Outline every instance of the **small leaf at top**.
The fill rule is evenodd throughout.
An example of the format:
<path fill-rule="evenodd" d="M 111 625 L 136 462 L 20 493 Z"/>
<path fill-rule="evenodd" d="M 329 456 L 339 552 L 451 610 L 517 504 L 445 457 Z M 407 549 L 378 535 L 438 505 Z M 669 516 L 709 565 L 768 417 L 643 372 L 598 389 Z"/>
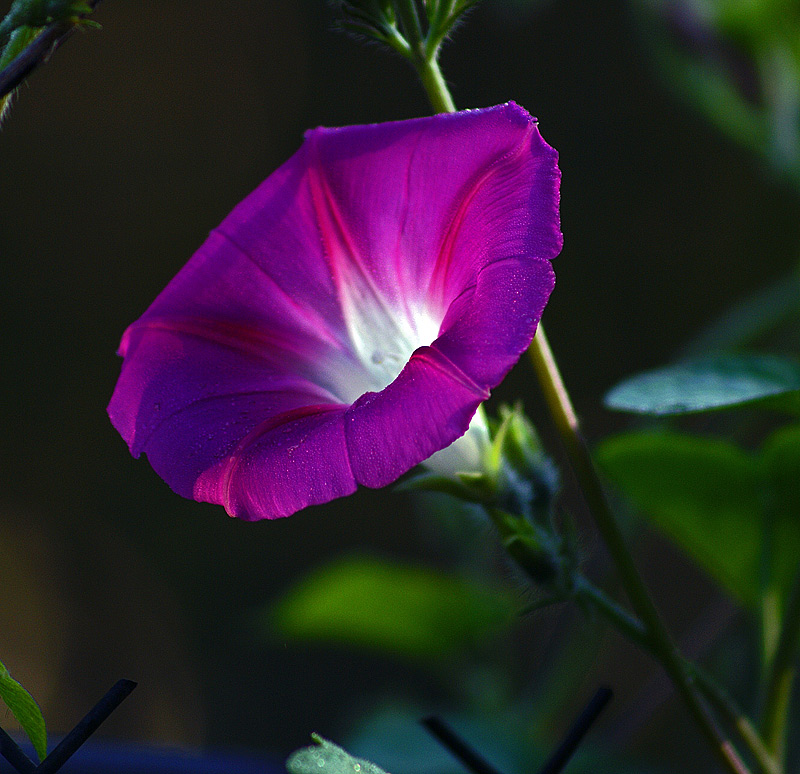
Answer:
<path fill-rule="evenodd" d="M 387 774 L 380 767 L 368 761 L 354 757 L 338 746 L 316 734 L 311 735 L 317 745 L 302 748 L 293 753 L 286 762 L 286 767 L 289 774 Z"/>
<path fill-rule="evenodd" d="M 635 413 L 662 416 L 693 413 L 758 404 L 764 407 L 796 413 L 800 407 L 800 364 L 790 359 L 766 355 L 721 354 L 710 357 L 681 363 L 637 375 L 621 383 L 608 392 L 604 400 L 606 406 L 612 409 Z"/>
<path fill-rule="evenodd" d="M 31 741 L 40 760 L 44 759 L 47 754 L 47 744 L 45 724 L 41 711 L 34 699 L 17 681 L 13 679 L 5 666 L 0 661 L 0 699 L 6 704 L 13 715 Z"/>
<path fill-rule="evenodd" d="M 477 584 L 460 577 L 417 567 L 364 557 L 351 557 L 336 561 L 315 571 L 272 608 L 267 621 L 283 635 L 299 639 L 341 643 L 425 661 L 446 658 L 484 640 L 513 621 L 514 607 L 510 595 L 500 589 Z"/>

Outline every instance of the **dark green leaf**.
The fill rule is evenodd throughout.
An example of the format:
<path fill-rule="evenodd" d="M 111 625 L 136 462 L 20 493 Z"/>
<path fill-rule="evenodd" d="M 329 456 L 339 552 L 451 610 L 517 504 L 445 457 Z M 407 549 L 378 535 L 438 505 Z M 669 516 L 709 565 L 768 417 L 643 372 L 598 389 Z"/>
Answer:
<path fill-rule="evenodd" d="M 371 762 L 353 757 L 341 748 L 316 734 L 312 734 L 312 738 L 318 744 L 298 750 L 291 755 L 285 764 L 289 774 L 319 774 L 323 771 L 327 774 L 386 774 L 381 768 Z"/>
<path fill-rule="evenodd" d="M 32 697 L 18 682 L 13 679 L 5 666 L 0 661 L 0 698 L 8 707 L 13 715 L 33 744 L 39 759 L 43 760 L 47 753 L 47 744 L 45 724 L 41 711 Z"/>
<path fill-rule="evenodd" d="M 609 408 L 636 413 L 662 416 L 692 413 L 751 405 L 796 412 L 800 406 L 800 365 L 792 360 L 764 355 L 721 355 L 682 363 L 638 375 L 616 386 L 605 396 L 605 403 Z"/>
<path fill-rule="evenodd" d="M 793 426 L 776 431 L 766 442 L 762 454 L 765 475 L 769 489 L 768 511 L 767 515 L 773 532 L 772 575 L 778 588 L 785 591 L 788 587 L 800 564 L 800 426 Z"/>
<path fill-rule="evenodd" d="M 665 432 L 661 433 L 631 433 L 611 438 L 601 445 L 597 453 L 598 463 L 611 479 L 643 514 L 661 531 L 688 554 L 738 600 L 750 606 L 757 605 L 761 584 L 760 570 L 763 526 L 762 481 L 758 459 L 727 442 Z"/>
<path fill-rule="evenodd" d="M 800 524 L 800 426 L 795 425 L 776 431 L 765 443 L 763 453 L 764 464 L 776 499 L 774 504 L 780 513 L 795 518 Z"/>
<path fill-rule="evenodd" d="M 354 557 L 337 561 L 314 572 L 290 592 L 271 610 L 270 622 L 283 635 L 299 639 L 334 642 L 372 649 L 423 660 L 447 657 L 483 640 L 509 623 L 513 617 L 513 606 L 507 593 L 470 582 L 462 578 L 411 566 L 393 564 L 369 558 Z"/>

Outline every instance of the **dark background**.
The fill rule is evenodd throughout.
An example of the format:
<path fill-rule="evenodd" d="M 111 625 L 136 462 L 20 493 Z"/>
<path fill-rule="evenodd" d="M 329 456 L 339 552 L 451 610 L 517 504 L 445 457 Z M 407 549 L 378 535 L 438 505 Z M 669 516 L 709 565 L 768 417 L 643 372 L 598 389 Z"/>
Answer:
<path fill-rule="evenodd" d="M 64 733 L 118 677 L 136 678 L 142 686 L 104 729 L 109 734 L 141 741 L 268 750 L 282 755 L 306 741 L 308 732 L 341 733 L 362 695 L 401 690 L 410 682 L 437 698 L 422 672 L 400 670 L 377 659 L 257 640 L 252 622 L 254 609 L 279 594 L 324 558 L 357 550 L 436 561 L 408 500 L 399 494 L 366 492 L 276 522 L 242 523 L 227 518 L 221 508 L 181 500 L 152 472 L 144 458 L 134 462 L 104 414 L 121 363 L 114 353 L 120 337 L 229 210 L 297 148 L 306 127 L 402 119 L 428 113 L 425 97 L 405 62 L 332 31 L 333 11 L 319 0 L 169 0 L 105 0 L 95 16 L 104 29 L 76 35 L 23 87 L 0 138 L 0 657 L 40 701 L 52 731 Z M 592 439 L 623 425 L 599 403 L 605 390 L 626 374 L 662 363 L 726 306 L 787 271 L 797 256 L 797 197 L 670 95 L 653 71 L 624 2 L 561 0 L 542 4 L 484 0 L 445 51 L 441 61 L 458 107 L 478 107 L 514 99 L 540 118 L 541 133 L 561 153 L 564 250 L 556 263 L 558 285 L 545 315 L 550 339 Z M 529 368 L 523 363 L 498 391 L 501 398 L 524 397 L 532 415 L 548 431 Z M 656 582 L 687 569 L 658 545 L 641 555 L 648 577 Z M 612 680 L 643 676 L 651 668 L 625 651 L 602 668 Z M 695 591 L 667 608 L 679 628 L 696 613 Z"/>

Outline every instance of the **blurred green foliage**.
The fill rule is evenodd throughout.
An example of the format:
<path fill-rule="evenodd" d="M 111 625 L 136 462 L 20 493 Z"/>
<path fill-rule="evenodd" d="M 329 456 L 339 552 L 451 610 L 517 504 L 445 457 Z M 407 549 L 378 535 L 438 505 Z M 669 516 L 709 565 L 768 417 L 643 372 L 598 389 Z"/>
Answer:
<path fill-rule="evenodd" d="M 667 83 L 688 98 L 722 131 L 768 160 L 778 173 L 800 187 L 800 4 L 793 0 L 634 0 L 645 41 L 654 54 Z"/>
<path fill-rule="evenodd" d="M 733 598 L 753 610 L 758 608 L 766 591 L 775 589 L 782 599 L 797 571 L 797 560 L 800 555 L 800 522 L 797 518 L 798 486 L 800 479 L 800 427 L 779 430 L 766 441 L 760 454 L 752 454 L 727 441 L 666 431 L 625 433 L 605 440 L 595 454 L 602 469 L 648 521 L 705 569 Z"/>
<path fill-rule="evenodd" d="M 515 617 L 515 606 L 511 594 L 500 587 L 475 583 L 457 576 L 409 565 L 395 564 L 387 560 L 356 556 L 342 559 L 316 569 L 276 604 L 265 616 L 265 624 L 281 635 L 301 640 L 345 644 L 424 661 L 450 658 L 468 651 L 511 624 Z"/>

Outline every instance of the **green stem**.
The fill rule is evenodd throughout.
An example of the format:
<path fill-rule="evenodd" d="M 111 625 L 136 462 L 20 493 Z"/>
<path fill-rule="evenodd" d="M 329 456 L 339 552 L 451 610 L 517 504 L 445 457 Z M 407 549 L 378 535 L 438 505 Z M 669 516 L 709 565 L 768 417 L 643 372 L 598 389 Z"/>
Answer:
<path fill-rule="evenodd" d="M 791 694 L 796 672 L 797 650 L 800 643 L 800 571 L 795 578 L 784 616 L 774 657 L 770 664 L 765 683 L 762 721 L 761 726 L 762 736 L 769 750 L 781 761 L 785 760 L 787 741 L 787 727 Z"/>
<path fill-rule="evenodd" d="M 79 25 L 75 18 L 69 17 L 63 20 L 54 22 L 41 29 L 33 40 L 12 60 L 0 72 L 0 98 L 14 90 L 30 73 L 34 69 L 49 58 L 47 57 L 71 35 Z M 89 9 L 93 9 L 99 4 L 100 0 L 88 0 L 85 4 Z M 85 20 L 82 24 L 89 24 Z"/>
<path fill-rule="evenodd" d="M 541 324 L 530 349 L 536 372 L 552 415 L 595 521 L 614 561 L 635 611 L 645 625 L 652 651 L 668 674 L 720 762 L 733 774 L 751 774 L 717 724 L 663 623 L 635 566 L 607 500 L 588 447 L 582 436 L 576 415 L 549 346 Z M 431 103 L 436 112 L 451 112 L 456 108 L 434 57 L 413 61 Z"/>
<path fill-rule="evenodd" d="M 736 730 L 743 742 L 758 764 L 763 774 L 785 774 L 784 764 L 769 751 L 762 738 L 750 719 L 742 712 L 731 697 L 704 671 L 695 665 L 687 662 L 687 666 L 691 671 L 699 688 L 712 705 Z"/>
<path fill-rule="evenodd" d="M 768 749 L 752 722 L 736 704 L 734 700 L 718 685 L 714 679 L 698 666 L 688 661 L 684 661 L 684 667 L 693 679 L 697 687 L 714 708 L 736 731 L 764 774 L 784 774 L 783 764 Z M 591 606 L 605 617 L 629 640 L 658 659 L 658 654 L 654 649 L 645 626 L 581 574 L 575 581 L 575 598 Z"/>
<path fill-rule="evenodd" d="M 442 74 L 436 57 L 429 57 L 415 63 L 417 71 L 434 111 L 438 113 L 456 112 L 456 107 Z"/>
<path fill-rule="evenodd" d="M 36 37 L 38 30 L 25 26 L 17 28 L 12 32 L 7 44 L 0 54 L 0 71 L 3 71 Z M 1 125 L 11 103 L 14 92 L 4 93 L 0 98 L 0 125 Z"/>
<path fill-rule="evenodd" d="M 586 442 L 581 433 L 580 425 L 544 332 L 540 326 L 529 351 L 541 388 L 591 513 L 615 564 L 634 609 L 646 628 L 651 651 L 662 665 L 718 758 L 729 771 L 741 774 L 749 771 L 716 722 L 705 701 L 698 691 L 694 679 L 665 626 L 636 567 L 610 506 Z"/>
<path fill-rule="evenodd" d="M 397 16 L 402 26 L 404 36 L 411 46 L 414 51 L 421 51 L 423 35 L 415 0 L 400 0 L 394 4 Z"/>

